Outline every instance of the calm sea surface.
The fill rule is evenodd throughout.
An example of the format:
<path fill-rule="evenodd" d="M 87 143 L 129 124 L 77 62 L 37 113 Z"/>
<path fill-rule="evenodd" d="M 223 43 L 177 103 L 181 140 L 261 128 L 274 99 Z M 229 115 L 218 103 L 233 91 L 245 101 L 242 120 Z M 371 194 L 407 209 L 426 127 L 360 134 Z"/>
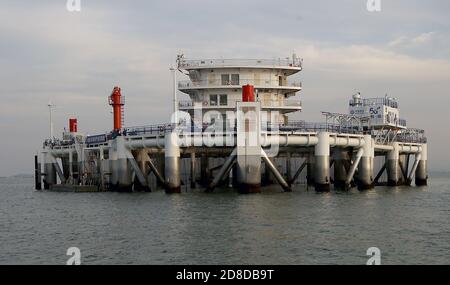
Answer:
<path fill-rule="evenodd" d="M 410 187 L 387 188 L 378 186 L 374 191 L 360 192 L 354 190 L 347 193 L 337 192 L 318 194 L 299 185 L 293 193 L 282 193 L 278 187 L 264 188 L 262 194 L 240 195 L 229 189 L 222 189 L 214 193 L 190 192 L 177 195 L 167 195 L 161 191 L 150 193 L 70 193 L 38 192 L 33 190 L 33 178 L 27 177 L 0 178 L 0 264 L 64 264 L 68 258 L 66 252 L 69 247 L 80 247 L 82 264 L 365 264 L 367 260 L 366 252 L 369 247 L 378 247 L 381 251 L 381 263 L 386 264 L 450 264 L 450 178 L 438 174 L 430 179 L 430 186 L 422 188 Z"/>

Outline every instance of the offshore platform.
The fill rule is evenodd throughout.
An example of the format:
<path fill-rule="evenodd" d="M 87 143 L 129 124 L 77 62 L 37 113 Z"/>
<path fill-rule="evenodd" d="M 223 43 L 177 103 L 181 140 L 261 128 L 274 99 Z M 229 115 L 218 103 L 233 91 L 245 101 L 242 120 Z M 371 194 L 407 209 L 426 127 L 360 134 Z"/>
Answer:
<path fill-rule="evenodd" d="M 376 98 L 363 98 L 360 93 L 354 94 L 349 102 L 348 113 L 323 112 L 325 122 L 317 123 L 289 120 L 288 114 L 302 110 L 302 105 L 296 94 L 303 88 L 301 83 L 287 79 L 302 70 L 302 60 L 295 55 L 284 59 L 216 59 L 190 60 L 181 55 L 177 57 L 176 67 L 172 68 L 174 83 L 174 112 L 169 123 L 136 127 L 124 127 L 124 97 L 120 88 L 115 86 L 108 99 L 114 114 L 113 129 L 107 133 L 86 136 L 79 132 L 76 118 L 69 118 L 69 131 L 63 133 L 62 138 L 51 137 L 44 142 L 42 151 L 35 156 L 35 188 L 59 191 L 151 191 L 162 187 L 168 193 L 178 193 L 185 189 L 199 188 L 211 193 L 217 186 L 234 188 L 243 193 L 260 192 L 262 186 L 278 183 L 284 191 L 291 191 L 293 184 L 304 183 L 314 187 L 317 192 L 329 191 L 332 185 L 336 189 L 347 190 L 354 186 L 361 190 L 370 189 L 378 185 L 410 185 L 414 179 L 417 186 L 427 185 L 427 140 L 423 130 L 408 128 L 405 120 L 400 118 L 398 100 L 387 96 Z M 178 91 L 187 94 L 191 100 L 185 101 L 177 100 Z M 188 76 L 189 80 L 177 81 L 177 76 L 180 72 Z"/>

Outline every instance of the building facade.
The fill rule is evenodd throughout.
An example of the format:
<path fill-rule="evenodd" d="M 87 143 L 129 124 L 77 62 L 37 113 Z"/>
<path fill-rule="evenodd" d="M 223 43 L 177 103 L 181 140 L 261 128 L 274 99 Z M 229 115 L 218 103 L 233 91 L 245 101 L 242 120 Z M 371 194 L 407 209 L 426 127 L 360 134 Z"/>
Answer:
<path fill-rule="evenodd" d="M 302 110 L 301 100 L 295 96 L 302 88 L 300 81 L 293 81 L 288 78 L 302 70 L 302 60 L 294 55 L 290 58 L 269 60 L 261 59 L 215 59 L 191 60 L 181 57 L 178 62 L 178 68 L 188 74 L 190 79 L 178 82 L 178 89 L 189 96 L 190 100 L 179 102 L 178 110 L 187 112 L 194 118 L 194 109 L 201 109 L 203 114 L 209 111 L 216 111 L 216 116 L 221 115 L 223 120 L 226 121 L 227 112 L 233 112 L 236 108 L 236 102 L 242 101 L 242 86 L 249 84 L 254 86 L 256 94 L 256 100 L 261 102 L 262 111 L 266 111 L 269 118 L 279 123 L 286 123 L 288 113 Z"/>

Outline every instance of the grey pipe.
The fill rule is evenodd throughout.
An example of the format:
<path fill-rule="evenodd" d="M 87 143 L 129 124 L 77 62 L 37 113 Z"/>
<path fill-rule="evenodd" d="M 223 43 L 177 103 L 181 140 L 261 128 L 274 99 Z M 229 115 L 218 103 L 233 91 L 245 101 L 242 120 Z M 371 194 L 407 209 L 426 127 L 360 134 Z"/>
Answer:
<path fill-rule="evenodd" d="M 164 185 L 166 184 L 164 179 L 162 175 L 161 175 L 159 171 L 152 161 L 152 160 L 150 157 L 148 161 L 147 162 L 147 163 L 159 182 L 162 184 L 160 185 Z"/>
<path fill-rule="evenodd" d="M 272 163 L 268 157 L 266 153 L 262 148 L 261 150 L 261 154 L 264 161 L 266 165 L 270 170 L 278 182 L 282 187 L 285 192 L 290 192 L 292 191 L 289 185 L 285 180 L 283 177 Z"/>
<path fill-rule="evenodd" d="M 214 189 L 228 172 L 231 170 L 231 167 L 236 158 L 237 149 L 235 148 L 230 155 L 226 160 L 220 170 L 216 177 L 213 180 L 208 186 L 206 190 L 206 192 L 212 192 Z"/>
<path fill-rule="evenodd" d="M 147 186 L 147 182 L 145 177 L 138 165 L 135 159 L 131 153 L 131 152 L 127 150 L 126 153 L 126 155 L 133 169 L 135 174 L 138 179 L 140 184 L 145 187 Z"/>
<path fill-rule="evenodd" d="M 362 155 L 364 151 L 364 149 L 363 148 L 359 148 L 357 154 L 356 153 L 356 158 L 352 165 L 351 166 L 349 172 L 347 176 L 346 183 L 347 186 L 350 185 L 351 181 L 352 180 L 357 167 L 361 159 Z"/>
<path fill-rule="evenodd" d="M 412 177 L 415 173 L 417 169 L 419 163 L 421 159 L 421 154 L 419 153 L 417 154 L 416 155 L 415 160 L 412 168 L 409 174 L 407 181 L 407 185 L 410 185 L 412 181 Z"/>

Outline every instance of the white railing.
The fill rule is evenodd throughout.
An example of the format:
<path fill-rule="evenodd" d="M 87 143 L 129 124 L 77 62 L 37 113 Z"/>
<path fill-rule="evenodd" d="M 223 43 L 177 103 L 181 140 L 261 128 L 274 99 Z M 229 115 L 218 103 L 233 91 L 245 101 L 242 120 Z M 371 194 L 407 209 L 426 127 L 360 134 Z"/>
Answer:
<path fill-rule="evenodd" d="M 302 69 L 302 60 L 299 58 L 291 59 L 293 58 L 287 58 L 283 59 L 210 59 L 196 60 L 182 59 L 179 63 L 179 67 L 189 69 L 187 68 L 204 67 L 233 67 L 235 66 L 240 67 L 247 66 L 245 67 L 260 66 L 277 67 L 298 68 Z"/>
<path fill-rule="evenodd" d="M 202 87 L 206 88 L 211 87 L 216 87 L 221 86 L 238 88 L 244 85 L 250 84 L 256 87 L 280 88 L 287 87 L 301 88 L 303 84 L 299 81 L 285 82 L 280 83 L 278 80 L 266 80 L 258 79 L 260 80 L 250 79 L 229 80 L 223 81 L 220 79 L 216 79 L 212 80 L 198 80 L 200 81 L 183 80 L 178 82 L 178 88 L 181 89 L 193 88 Z"/>
<path fill-rule="evenodd" d="M 302 102 L 299 100 L 285 100 L 284 102 L 276 101 L 271 101 L 261 102 L 261 104 L 262 108 L 273 107 L 302 107 Z M 231 102 L 226 105 L 222 105 L 218 104 L 216 105 L 212 105 L 207 101 L 203 102 L 199 102 L 197 103 L 199 108 L 202 107 L 214 107 L 231 108 L 235 108 L 235 102 Z M 178 102 L 178 106 L 181 108 L 190 108 L 194 107 L 194 102 L 190 100 L 184 100 Z"/>

